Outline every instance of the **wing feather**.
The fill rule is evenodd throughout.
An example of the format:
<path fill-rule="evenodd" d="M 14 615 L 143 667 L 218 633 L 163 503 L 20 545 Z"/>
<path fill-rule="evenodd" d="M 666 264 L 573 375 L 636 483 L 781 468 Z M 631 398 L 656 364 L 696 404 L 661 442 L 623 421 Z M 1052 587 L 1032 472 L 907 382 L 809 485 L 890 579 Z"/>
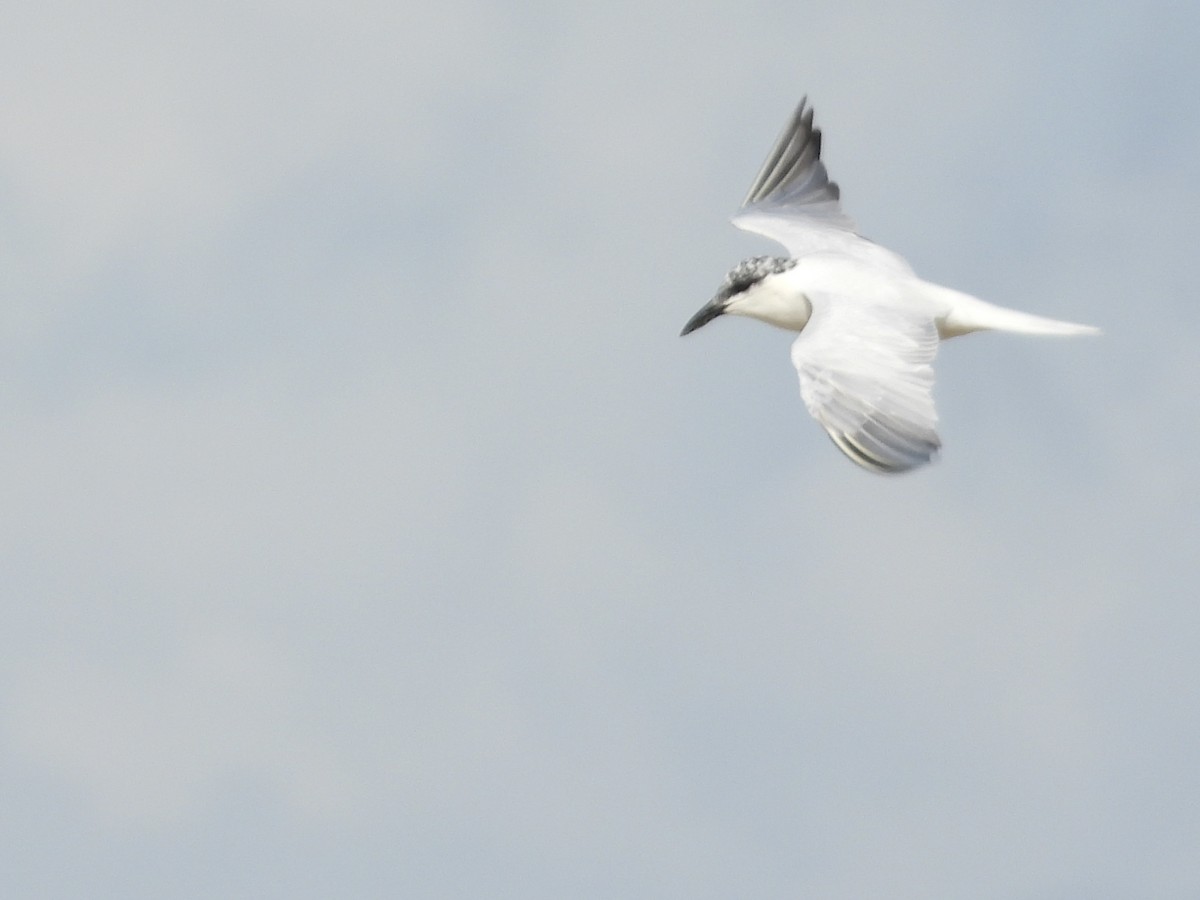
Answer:
<path fill-rule="evenodd" d="M 808 410 L 826 430 L 835 443 L 853 462 L 873 471 L 892 473 L 907 471 L 930 462 L 940 447 L 932 391 L 934 380 L 932 362 L 939 342 L 934 321 L 878 304 L 860 302 L 849 296 L 809 295 L 813 315 L 792 348 L 792 359 L 799 375 L 802 397 Z"/>
<path fill-rule="evenodd" d="M 821 156 L 822 137 L 820 129 L 813 126 L 813 111 L 804 99 L 800 102 L 763 164 L 733 222 L 739 228 L 768 237 L 784 245 L 794 257 L 816 252 L 838 252 L 892 271 L 911 273 L 911 268 L 903 258 L 859 235 L 854 221 L 841 209 L 839 185 L 830 180 Z"/>

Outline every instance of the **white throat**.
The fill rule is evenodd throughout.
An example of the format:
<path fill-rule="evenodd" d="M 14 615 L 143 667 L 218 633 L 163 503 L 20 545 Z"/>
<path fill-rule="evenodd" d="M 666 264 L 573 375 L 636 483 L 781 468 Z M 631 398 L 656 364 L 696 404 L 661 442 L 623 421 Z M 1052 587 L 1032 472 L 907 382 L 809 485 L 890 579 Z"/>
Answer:
<path fill-rule="evenodd" d="M 801 289 L 798 266 L 786 271 L 768 275 L 748 289 L 730 299 L 725 309 L 725 313 L 755 318 L 782 329 L 798 332 L 804 328 L 811 316 L 811 304 Z"/>

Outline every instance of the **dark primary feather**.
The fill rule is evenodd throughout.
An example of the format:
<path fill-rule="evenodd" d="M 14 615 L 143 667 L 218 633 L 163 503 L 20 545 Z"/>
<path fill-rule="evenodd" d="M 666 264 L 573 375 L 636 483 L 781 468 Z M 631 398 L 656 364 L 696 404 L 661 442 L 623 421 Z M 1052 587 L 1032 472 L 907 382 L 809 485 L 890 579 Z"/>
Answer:
<path fill-rule="evenodd" d="M 758 204 L 804 204 L 825 201 L 836 202 L 840 196 L 838 185 L 830 180 L 820 157 L 822 137 L 820 129 L 813 127 L 813 110 L 806 107 L 806 97 L 800 103 L 773 147 L 742 204 L 743 208 Z"/>
<path fill-rule="evenodd" d="M 813 253 L 836 253 L 897 275 L 912 275 L 912 269 L 902 257 L 861 236 L 854 221 L 841 208 L 839 188 L 829 177 L 821 157 L 821 131 L 813 126 L 813 112 L 803 99 L 793 112 L 785 128 L 770 151 L 741 208 L 731 219 L 738 228 L 765 236 L 780 243 L 796 258 Z"/>

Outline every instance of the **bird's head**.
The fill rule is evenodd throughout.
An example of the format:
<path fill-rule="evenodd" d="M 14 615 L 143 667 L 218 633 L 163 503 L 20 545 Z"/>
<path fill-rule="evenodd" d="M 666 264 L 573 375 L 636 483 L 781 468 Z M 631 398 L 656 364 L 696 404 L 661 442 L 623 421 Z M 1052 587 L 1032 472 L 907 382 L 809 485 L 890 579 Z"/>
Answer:
<path fill-rule="evenodd" d="M 743 260 L 729 272 L 715 295 L 684 326 L 680 336 L 689 334 L 716 318 L 727 313 L 753 316 L 781 325 L 771 313 L 780 305 L 772 278 L 796 267 L 796 260 L 783 257 L 760 256 Z"/>

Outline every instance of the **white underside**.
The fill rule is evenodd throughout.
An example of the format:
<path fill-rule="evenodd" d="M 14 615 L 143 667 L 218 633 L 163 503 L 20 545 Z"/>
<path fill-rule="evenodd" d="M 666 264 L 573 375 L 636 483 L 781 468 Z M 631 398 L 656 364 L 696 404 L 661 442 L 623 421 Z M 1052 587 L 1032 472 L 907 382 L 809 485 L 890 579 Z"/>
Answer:
<path fill-rule="evenodd" d="M 724 311 L 730 314 L 752 317 L 789 331 L 802 332 L 812 315 L 811 295 L 836 295 L 839 302 L 891 308 L 915 317 L 932 319 L 942 339 L 979 331 L 999 331 L 1035 335 L 1073 335 L 1096 334 L 1099 330 L 1090 326 L 1056 320 L 994 305 L 967 294 L 894 271 L 882 271 L 852 259 L 832 254 L 816 254 L 800 259 L 794 268 L 768 277 L 749 290 L 733 298 Z"/>

